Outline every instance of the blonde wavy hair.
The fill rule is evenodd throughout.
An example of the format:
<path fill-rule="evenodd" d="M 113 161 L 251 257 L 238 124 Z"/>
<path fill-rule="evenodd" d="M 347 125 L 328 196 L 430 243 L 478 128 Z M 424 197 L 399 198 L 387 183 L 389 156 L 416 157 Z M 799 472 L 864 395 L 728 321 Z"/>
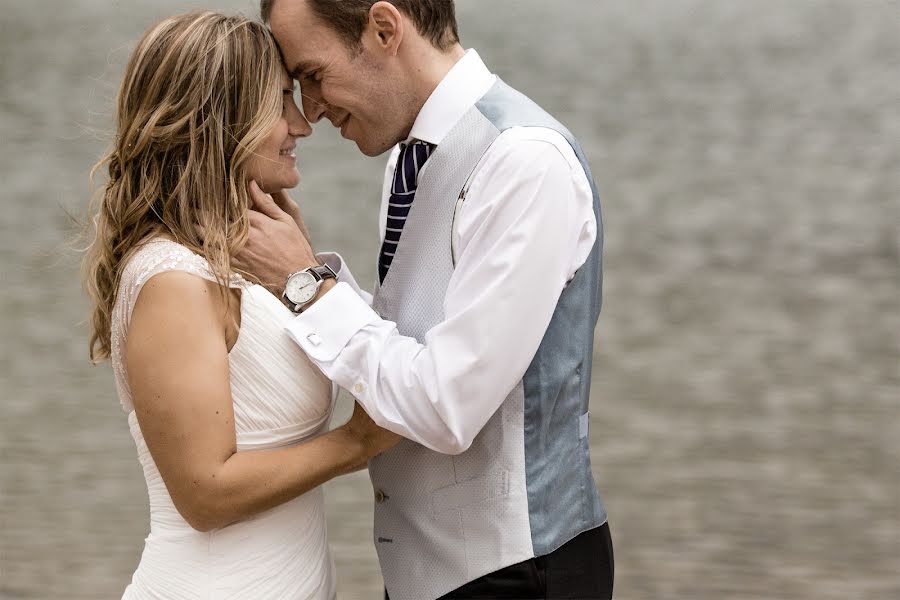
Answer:
<path fill-rule="evenodd" d="M 272 35 L 262 24 L 237 16 L 198 12 L 168 18 L 147 30 L 129 59 L 118 96 L 116 133 L 112 148 L 91 170 L 92 181 L 97 171 L 107 166 L 108 180 L 95 196 L 91 212 L 94 226 L 82 269 L 83 283 L 93 305 L 89 346 L 91 360 L 96 363 L 111 357 L 111 316 L 123 269 L 131 255 L 147 240 L 165 234 L 204 257 L 221 284 L 228 280 L 231 270 L 230 257 L 246 243 L 249 230 L 248 212 L 250 204 L 246 161 L 264 141 L 282 114 L 282 58 Z"/>

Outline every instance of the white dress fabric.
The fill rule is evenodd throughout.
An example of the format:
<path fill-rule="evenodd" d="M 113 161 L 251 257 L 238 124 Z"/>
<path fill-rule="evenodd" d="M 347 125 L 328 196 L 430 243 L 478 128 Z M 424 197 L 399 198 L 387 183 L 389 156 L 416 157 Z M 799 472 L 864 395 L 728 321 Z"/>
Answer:
<path fill-rule="evenodd" d="M 195 530 L 178 514 L 145 442 L 132 406 L 123 355 L 130 316 L 142 286 L 154 275 L 167 271 L 182 271 L 215 281 L 206 260 L 188 249 L 167 239 L 153 239 L 136 252 L 124 269 L 112 318 L 112 362 L 119 398 L 126 413 L 147 484 L 150 508 L 150 529 L 139 566 L 124 593 L 123 599 L 212 600 L 228 599 L 331 600 L 335 597 L 334 565 L 328 548 L 323 492 L 319 487 L 293 500 L 241 522 L 208 533 Z M 267 290 L 233 274 L 229 286 L 241 290 L 241 321 L 239 337 L 228 356 L 238 452 L 294 445 L 324 432 L 333 410 L 332 384 L 308 359 L 283 330 L 293 314 Z"/>

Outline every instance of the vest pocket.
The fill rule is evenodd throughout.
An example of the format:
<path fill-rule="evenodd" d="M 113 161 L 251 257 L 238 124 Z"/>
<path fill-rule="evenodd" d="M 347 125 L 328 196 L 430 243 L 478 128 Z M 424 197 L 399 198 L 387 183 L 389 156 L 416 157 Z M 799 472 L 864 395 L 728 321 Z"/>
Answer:
<path fill-rule="evenodd" d="M 504 469 L 435 490 L 431 495 L 433 511 L 435 515 L 492 499 L 509 495 L 509 472 Z"/>

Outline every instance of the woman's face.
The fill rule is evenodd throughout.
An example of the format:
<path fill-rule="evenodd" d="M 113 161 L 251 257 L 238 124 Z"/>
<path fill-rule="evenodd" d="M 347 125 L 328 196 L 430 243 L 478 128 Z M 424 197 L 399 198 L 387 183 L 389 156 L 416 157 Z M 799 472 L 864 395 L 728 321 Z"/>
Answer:
<path fill-rule="evenodd" d="M 296 165 L 295 145 L 298 138 L 310 135 L 311 127 L 299 109 L 294 99 L 294 82 L 284 70 L 282 76 L 283 108 L 281 117 L 276 123 L 272 131 L 248 162 L 248 173 L 250 178 L 256 181 L 262 190 L 268 193 L 272 193 L 297 186 L 300 180 L 300 175 Z"/>

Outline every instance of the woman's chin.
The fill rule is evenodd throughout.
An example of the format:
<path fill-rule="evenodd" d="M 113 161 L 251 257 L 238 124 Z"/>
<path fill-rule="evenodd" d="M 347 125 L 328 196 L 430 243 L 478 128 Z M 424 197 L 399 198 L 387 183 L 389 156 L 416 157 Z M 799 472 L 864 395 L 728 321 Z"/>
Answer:
<path fill-rule="evenodd" d="M 274 194 L 284 189 L 282 186 L 269 183 L 264 183 L 259 185 L 260 189 L 267 194 Z"/>
<path fill-rule="evenodd" d="M 287 177 L 282 180 L 276 181 L 258 182 L 262 191 L 268 194 L 274 194 L 286 189 L 296 188 L 300 181 L 299 173 L 295 176 L 291 177 Z"/>

